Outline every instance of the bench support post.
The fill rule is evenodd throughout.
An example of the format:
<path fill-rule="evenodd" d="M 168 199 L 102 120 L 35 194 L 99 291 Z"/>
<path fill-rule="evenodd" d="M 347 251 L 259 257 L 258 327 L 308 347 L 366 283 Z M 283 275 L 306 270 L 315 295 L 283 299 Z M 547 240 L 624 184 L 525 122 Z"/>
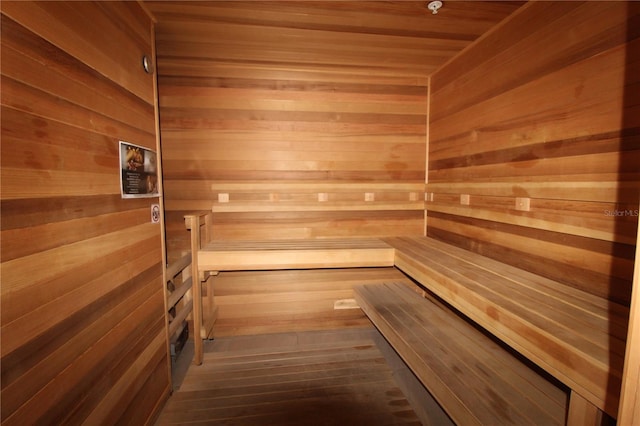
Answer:
<path fill-rule="evenodd" d="M 203 339 L 208 337 L 210 330 L 203 328 L 203 317 L 206 316 L 207 326 L 211 328 L 216 317 L 216 309 L 213 298 L 213 285 L 210 280 L 207 289 L 207 296 L 206 311 L 203 313 L 202 287 L 202 283 L 207 281 L 209 275 L 200 270 L 198 254 L 202 247 L 201 234 L 201 226 L 205 225 L 205 243 L 211 239 L 211 214 L 207 213 L 197 214 L 184 215 L 186 228 L 190 231 L 190 245 L 192 261 L 191 263 L 192 273 L 193 324 L 194 350 L 194 364 L 198 365 L 202 364 L 203 358 Z"/>
<path fill-rule="evenodd" d="M 198 252 L 200 249 L 200 234 L 199 217 L 195 215 L 185 216 L 185 222 L 186 226 L 190 231 L 190 241 L 192 261 L 192 286 L 193 308 L 194 349 L 194 364 L 198 365 L 202 364 L 203 356 L 203 345 L 201 336 L 202 320 L 202 297 L 200 276 L 198 264 Z"/>
<path fill-rule="evenodd" d="M 590 402 L 572 389 L 570 397 L 568 414 L 567 419 L 567 426 L 600 426 L 603 422 L 603 412 Z"/>

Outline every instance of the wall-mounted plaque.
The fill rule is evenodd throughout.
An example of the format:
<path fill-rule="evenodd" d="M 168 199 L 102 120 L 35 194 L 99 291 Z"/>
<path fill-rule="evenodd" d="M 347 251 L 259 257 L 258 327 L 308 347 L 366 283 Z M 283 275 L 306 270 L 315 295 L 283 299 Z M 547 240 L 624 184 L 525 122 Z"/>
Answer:
<path fill-rule="evenodd" d="M 158 185 L 157 162 L 157 156 L 155 151 L 136 145 L 126 142 L 120 141 L 121 191 L 122 198 L 136 198 L 155 197 L 159 196 Z"/>

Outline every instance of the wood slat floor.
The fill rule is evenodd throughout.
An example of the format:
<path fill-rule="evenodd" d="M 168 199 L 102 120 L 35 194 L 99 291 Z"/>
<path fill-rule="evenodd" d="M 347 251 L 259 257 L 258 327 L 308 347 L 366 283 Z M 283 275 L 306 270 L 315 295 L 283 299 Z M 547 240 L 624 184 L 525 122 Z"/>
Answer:
<path fill-rule="evenodd" d="M 418 418 L 392 376 L 392 371 L 375 342 L 376 329 L 372 328 L 286 333 L 269 335 L 229 337 L 219 338 L 206 344 L 203 366 L 191 365 L 161 413 L 156 425 L 191 424 L 247 425 L 420 425 Z"/>

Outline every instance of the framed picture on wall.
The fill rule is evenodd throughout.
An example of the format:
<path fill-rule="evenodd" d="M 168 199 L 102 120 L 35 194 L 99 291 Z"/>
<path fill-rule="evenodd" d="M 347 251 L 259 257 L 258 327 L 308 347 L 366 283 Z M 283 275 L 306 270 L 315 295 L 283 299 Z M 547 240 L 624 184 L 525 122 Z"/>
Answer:
<path fill-rule="evenodd" d="M 133 144 L 123 141 L 119 141 L 120 155 L 120 166 L 121 192 L 122 198 L 142 198 L 155 197 L 159 196 L 158 185 L 157 162 L 157 156 L 155 151 Z"/>

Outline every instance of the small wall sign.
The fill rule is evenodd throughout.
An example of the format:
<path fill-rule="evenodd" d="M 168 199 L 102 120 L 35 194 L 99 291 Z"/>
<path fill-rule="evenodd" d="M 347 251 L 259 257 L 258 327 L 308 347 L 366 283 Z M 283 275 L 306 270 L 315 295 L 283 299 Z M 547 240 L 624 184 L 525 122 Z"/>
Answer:
<path fill-rule="evenodd" d="M 151 223 L 155 224 L 160 223 L 160 208 L 159 204 L 152 204 L 151 207 Z"/>
<path fill-rule="evenodd" d="M 142 198 L 155 197 L 159 196 L 158 186 L 157 163 L 157 156 L 155 151 L 136 145 L 126 142 L 120 140 L 120 168 L 121 192 L 122 198 Z"/>

